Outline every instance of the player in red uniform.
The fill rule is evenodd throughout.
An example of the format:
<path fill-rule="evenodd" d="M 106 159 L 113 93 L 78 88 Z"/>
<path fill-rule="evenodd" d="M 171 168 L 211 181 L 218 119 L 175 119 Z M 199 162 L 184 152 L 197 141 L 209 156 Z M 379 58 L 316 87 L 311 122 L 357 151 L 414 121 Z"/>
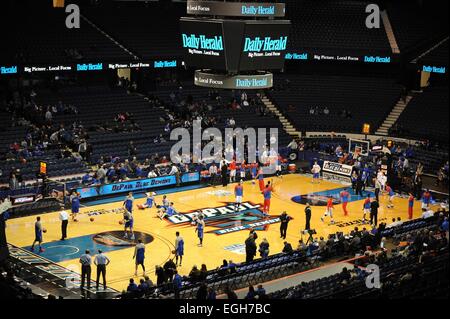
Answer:
<path fill-rule="evenodd" d="M 413 213 L 414 199 L 415 199 L 412 193 L 409 193 L 408 204 L 408 218 L 411 220 L 413 217 Z"/>
<path fill-rule="evenodd" d="M 232 160 L 229 165 L 230 175 L 230 183 L 235 182 L 236 178 L 236 171 L 237 165 L 235 160 Z"/>
<path fill-rule="evenodd" d="M 349 200 L 350 194 L 347 190 L 346 187 L 341 193 L 340 191 L 340 196 L 344 213 L 344 216 L 348 216 L 347 205 Z"/>
<path fill-rule="evenodd" d="M 327 206 L 326 210 L 324 214 L 321 218 L 321 221 L 324 222 L 324 217 L 329 216 L 331 220 L 331 223 L 334 223 L 333 214 L 333 197 L 331 196 L 330 195 L 327 201 Z"/>
<path fill-rule="evenodd" d="M 271 187 L 271 182 L 269 181 L 262 192 L 264 199 L 263 211 L 265 214 L 269 214 L 270 206 L 271 196 L 273 189 L 272 185 Z"/>
<path fill-rule="evenodd" d="M 257 178 L 259 183 L 259 187 L 261 192 L 264 191 L 265 186 L 264 183 L 264 177 L 262 167 L 261 167 L 258 172 L 258 173 L 256 177 Z"/>

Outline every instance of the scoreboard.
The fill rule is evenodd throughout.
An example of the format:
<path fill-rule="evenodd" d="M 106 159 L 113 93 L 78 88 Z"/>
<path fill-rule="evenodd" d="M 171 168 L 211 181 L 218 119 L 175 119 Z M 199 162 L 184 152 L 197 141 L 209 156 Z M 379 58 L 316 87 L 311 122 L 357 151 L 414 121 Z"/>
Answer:
<path fill-rule="evenodd" d="M 253 89 L 270 88 L 273 84 L 273 76 L 270 71 L 283 69 L 289 38 L 291 22 L 285 19 L 285 3 L 253 2 L 209 1 L 187 0 L 187 12 L 190 16 L 180 18 L 180 39 L 183 55 L 184 65 L 189 68 L 195 68 L 194 84 L 199 86 L 230 89 L 238 89 L 242 88 Z"/>
<path fill-rule="evenodd" d="M 287 47 L 290 26 L 290 22 L 286 20 L 239 20 L 199 19 L 185 17 L 180 19 L 181 39 L 184 62 L 188 67 L 205 68 L 233 72 L 262 70 L 278 70 L 284 67 L 284 58 Z"/>

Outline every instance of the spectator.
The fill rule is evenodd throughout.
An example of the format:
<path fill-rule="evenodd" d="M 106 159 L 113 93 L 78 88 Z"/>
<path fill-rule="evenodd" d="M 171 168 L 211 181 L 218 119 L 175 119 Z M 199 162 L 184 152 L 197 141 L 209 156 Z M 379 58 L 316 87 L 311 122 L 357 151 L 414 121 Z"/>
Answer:
<path fill-rule="evenodd" d="M 291 244 L 286 241 L 284 241 L 284 246 L 282 252 L 285 253 L 289 254 L 293 252 L 293 248 L 292 248 Z"/>
<path fill-rule="evenodd" d="M 134 279 L 131 278 L 129 281 L 129 284 L 127 288 L 127 292 L 137 292 L 138 290 L 138 286 L 135 284 Z"/>

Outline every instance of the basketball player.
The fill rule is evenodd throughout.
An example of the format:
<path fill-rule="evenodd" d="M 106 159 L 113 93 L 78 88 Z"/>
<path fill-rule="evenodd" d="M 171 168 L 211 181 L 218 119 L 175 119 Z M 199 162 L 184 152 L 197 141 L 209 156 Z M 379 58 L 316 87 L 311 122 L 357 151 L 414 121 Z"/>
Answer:
<path fill-rule="evenodd" d="M 431 194 L 428 188 L 423 194 L 422 197 L 422 209 L 429 209 L 429 206 L 431 202 Z"/>
<path fill-rule="evenodd" d="M 270 208 L 271 196 L 273 189 L 272 185 L 271 187 L 271 182 L 269 181 L 262 192 L 264 198 L 264 202 L 263 209 L 264 214 L 268 215 L 269 213 Z"/>
<path fill-rule="evenodd" d="M 282 164 L 282 159 L 281 155 L 278 154 L 276 161 L 276 176 L 280 178 L 282 178 L 282 173 L 281 175 L 282 169 L 281 162 Z"/>
<path fill-rule="evenodd" d="M 140 240 L 139 238 L 138 243 L 135 247 L 134 256 L 133 254 L 133 259 L 135 259 L 135 276 L 139 275 L 138 274 L 138 268 L 139 264 L 142 268 L 143 270 L 143 276 L 145 276 L 145 268 L 144 264 L 145 256 L 145 245 L 143 244 L 141 238 Z"/>
<path fill-rule="evenodd" d="M 378 202 L 379 202 L 379 195 L 381 188 L 381 184 L 378 178 L 374 178 L 375 192 L 375 197 Z"/>
<path fill-rule="evenodd" d="M 71 209 L 72 221 L 78 221 L 76 220 L 76 216 L 79 212 L 80 204 L 80 195 L 78 192 L 74 191 L 70 197 L 71 205 Z"/>
<path fill-rule="evenodd" d="M 371 205 L 371 197 L 369 193 L 363 204 L 363 223 L 367 222 L 366 221 L 366 216 L 368 213 L 370 217 Z"/>
<path fill-rule="evenodd" d="M 236 164 L 235 160 L 232 160 L 229 165 L 230 175 L 230 183 L 235 182 L 236 176 Z"/>
<path fill-rule="evenodd" d="M 135 239 L 134 235 L 133 228 L 134 221 L 133 216 L 131 212 L 127 210 L 125 210 L 124 214 L 123 212 L 124 228 L 124 238 L 128 238 L 128 229 L 130 232 L 130 239 L 133 240 Z"/>
<path fill-rule="evenodd" d="M 161 220 L 167 216 L 172 216 L 176 214 L 176 212 L 173 206 L 173 202 L 170 202 L 168 207 L 166 209 L 164 205 L 158 212 L 158 214 Z"/>
<path fill-rule="evenodd" d="M 262 167 L 260 167 L 258 172 L 256 176 L 256 179 L 258 179 L 259 187 L 261 192 L 263 192 L 265 187 L 264 182 L 264 177 Z"/>
<path fill-rule="evenodd" d="M 242 202 L 243 194 L 243 188 L 242 181 L 241 179 L 235 187 L 234 194 L 235 192 L 235 211 L 238 211 Z"/>
<path fill-rule="evenodd" d="M 393 202 L 393 200 L 395 196 L 395 194 L 392 188 L 389 184 L 386 184 L 385 189 L 389 197 L 388 202 L 387 208 L 392 208 L 394 207 Z"/>
<path fill-rule="evenodd" d="M 203 242 L 204 230 L 205 226 L 205 222 L 203 216 L 204 215 L 199 215 L 197 220 L 196 223 L 196 229 L 197 235 L 199 239 L 199 243 L 198 246 L 201 247 L 202 247 Z"/>
<path fill-rule="evenodd" d="M 176 232 L 175 246 L 175 250 L 176 266 L 178 266 L 178 260 L 180 260 L 179 266 L 181 267 L 182 265 L 182 261 L 184 253 L 184 240 L 181 236 L 179 232 Z"/>
<path fill-rule="evenodd" d="M 252 182 L 252 184 L 255 184 L 255 180 L 257 176 L 258 167 L 257 163 L 251 163 L 250 166 Z"/>
<path fill-rule="evenodd" d="M 381 187 L 381 191 L 384 192 L 385 190 L 387 179 L 387 178 L 384 173 L 380 170 L 377 175 L 377 178 L 380 183 Z"/>
<path fill-rule="evenodd" d="M 134 198 L 132 192 L 129 192 L 128 196 L 126 197 L 124 202 L 123 205 L 124 209 L 129 212 L 132 213 L 133 207 Z"/>
<path fill-rule="evenodd" d="M 241 181 L 245 180 L 246 174 L 245 165 L 245 161 L 243 161 L 240 166 L 239 169 L 239 174 Z"/>
<path fill-rule="evenodd" d="M 36 217 L 35 228 L 35 239 L 30 249 L 32 251 L 34 251 L 34 247 L 36 242 L 38 243 L 39 247 L 39 252 L 41 253 L 45 251 L 42 247 L 41 245 L 43 241 L 43 228 L 40 220 L 41 220 L 40 216 L 38 216 Z"/>
<path fill-rule="evenodd" d="M 313 166 L 311 170 L 311 171 L 313 175 L 312 183 L 320 183 L 320 180 L 319 182 L 321 168 L 320 165 L 318 165 L 317 161 L 315 161 Z"/>
<path fill-rule="evenodd" d="M 413 217 L 413 213 L 414 199 L 415 199 L 413 194 L 411 193 L 409 193 L 408 204 L 408 218 L 411 220 Z"/>
<path fill-rule="evenodd" d="M 350 195 L 350 194 L 345 187 L 344 189 L 341 193 L 340 191 L 340 196 L 344 213 L 344 216 L 348 216 L 348 214 L 347 207 Z"/>
<path fill-rule="evenodd" d="M 157 194 L 153 192 L 152 193 L 148 192 L 146 194 L 146 200 L 144 204 L 139 204 L 138 207 L 140 209 L 152 208 L 154 203 L 154 196 Z"/>
<path fill-rule="evenodd" d="M 333 200 L 332 196 L 329 196 L 327 203 L 326 210 L 324 214 L 321 218 L 321 221 L 324 222 L 324 217 L 329 216 L 332 224 L 334 224 L 333 213 Z"/>
<path fill-rule="evenodd" d="M 162 204 L 161 206 L 166 209 L 168 209 L 169 205 L 170 207 L 170 202 L 165 194 L 164 196 L 163 194 Z"/>

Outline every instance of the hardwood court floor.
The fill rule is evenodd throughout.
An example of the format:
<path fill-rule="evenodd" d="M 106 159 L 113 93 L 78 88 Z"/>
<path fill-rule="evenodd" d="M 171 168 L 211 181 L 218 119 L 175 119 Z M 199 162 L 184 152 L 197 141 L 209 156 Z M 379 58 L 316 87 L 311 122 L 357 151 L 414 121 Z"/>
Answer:
<path fill-rule="evenodd" d="M 221 265 L 223 259 L 241 262 L 245 260 L 243 244 L 248 235 L 250 226 L 258 230 L 257 245 L 263 238 L 267 238 L 270 244 L 270 254 L 279 253 L 283 247 L 283 241 L 280 237 L 278 215 L 285 210 L 293 219 L 289 224 L 287 239 L 295 249 L 301 236 L 300 231 L 305 227 L 304 205 L 295 201 L 301 201 L 300 195 L 338 196 L 344 185 L 323 181 L 318 184 L 312 184 L 309 176 L 293 174 L 273 179 L 275 191 L 272 197 L 270 213 L 271 217 L 264 219 L 257 205 L 262 205 L 263 199 L 257 184 L 248 181 L 244 183 L 244 209 L 238 215 L 228 206 L 234 203 L 234 184 L 230 184 L 225 188 L 219 185 L 215 188 L 209 187 L 172 193 L 167 196 L 178 212 L 184 214 L 203 209 L 207 216 L 204 243 L 203 247 L 198 247 L 197 236 L 190 222 L 182 222 L 190 219 L 180 215 L 171 221 L 159 219 L 156 215 L 156 208 L 138 210 L 136 205 L 145 201 L 143 197 L 135 199 L 134 218 L 135 231 L 140 233 L 147 241 L 145 266 L 152 280 L 156 279 L 154 273 L 155 265 L 162 265 L 171 257 L 175 238 L 175 232 L 180 231 L 185 243 L 185 253 L 183 264 L 178 271 L 183 275 L 187 275 L 193 265 L 206 264 L 209 270 Z M 77 222 L 70 222 L 68 230 L 69 239 L 60 242 L 60 223 L 57 212 L 41 215 L 43 227 L 48 230 L 44 235 L 45 251 L 42 256 L 76 272 L 80 272 L 79 257 L 87 247 L 94 254 L 98 248 L 103 249 L 112 261 L 107 271 L 108 286 L 119 290 L 126 289 L 129 278 L 134 277 L 133 247 L 121 239 L 123 228 L 118 222 L 122 219 L 121 201 L 82 208 Z M 317 230 L 317 236 L 326 236 L 337 231 L 349 232 L 354 227 L 371 227 L 366 225 L 361 225 L 363 199 L 352 195 L 353 201 L 348 204 L 349 216 L 344 216 L 341 205 L 335 205 L 334 214 L 336 224 L 332 225 L 326 219 L 324 223 L 320 219 L 325 210 L 325 206 L 312 206 L 312 214 L 311 227 Z M 8 220 L 6 230 L 8 242 L 19 247 L 29 247 L 34 239 L 34 223 L 36 215 Z M 407 199 L 398 197 L 394 198 L 394 209 L 387 209 L 387 196 L 383 195 L 380 199 L 379 221 L 387 219 L 388 224 L 394 216 L 407 220 Z M 420 201 L 414 204 L 414 218 L 420 217 L 421 213 Z M 155 203 L 160 204 L 162 195 L 158 195 Z M 92 223 L 90 217 L 95 218 Z M 181 222 L 177 224 L 172 221 Z"/>

